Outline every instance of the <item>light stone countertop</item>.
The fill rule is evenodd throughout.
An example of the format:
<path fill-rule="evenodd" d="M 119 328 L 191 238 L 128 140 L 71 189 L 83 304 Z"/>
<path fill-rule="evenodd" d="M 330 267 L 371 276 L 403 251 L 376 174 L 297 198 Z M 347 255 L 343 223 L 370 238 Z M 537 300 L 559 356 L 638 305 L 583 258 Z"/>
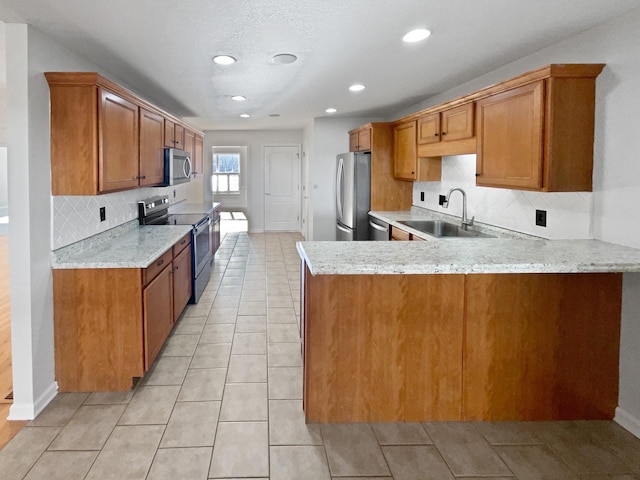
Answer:
<path fill-rule="evenodd" d="M 218 202 L 206 203 L 192 203 L 181 202 L 173 204 L 169 207 L 169 214 L 198 214 L 200 213 L 205 214 L 210 212 L 220 207 L 222 204 Z"/>
<path fill-rule="evenodd" d="M 640 272 L 640 250 L 595 240 L 548 240 L 484 224 L 473 225 L 475 230 L 492 235 L 497 238 L 436 238 L 397 222 L 402 220 L 441 219 L 456 223 L 461 222 L 459 218 L 415 207 L 410 211 L 386 212 L 369 212 L 372 216 L 431 241 L 419 242 L 404 241 L 350 242 L 297 242 L 297 249 L 300 256 L 308 265 L 313 275 L 384 274 L 463 274 L 486 273 L 562 273 L 609 272 Z"/>
<path fill-rule="evenodd" d="M 449 238 L 444 240 L 425 242 L 381 242 L 297 242 L 297 250 L 309 267 L 312 275 L 385 274 L 462 274 L 485 273 L 574 273 L 597 272 L 640 272 L 640 250 L 595 240 L 531 240 L 496 238 Z"/>
<path fill-rule="evenodd" d="M 139 226 L 136 221 L 113 231 L 108 231 L 88 239 L 52 252 L 52 269 L 114 268 L 146 268 L 156 259 L 170 248 L 192 229 L 191 225 L 173 225 Z"/>

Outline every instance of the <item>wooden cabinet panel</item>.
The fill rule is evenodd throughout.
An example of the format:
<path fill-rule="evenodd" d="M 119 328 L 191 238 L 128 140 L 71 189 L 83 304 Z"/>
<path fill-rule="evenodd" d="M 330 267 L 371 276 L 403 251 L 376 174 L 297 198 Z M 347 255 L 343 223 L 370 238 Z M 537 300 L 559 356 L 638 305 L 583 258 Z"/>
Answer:
<path fill-rule="evenodd" d="M 304 409 L 308 422 L 345 422 L 447 420 L 459 419 L 461 414 L 463 318 L 463 303 L 464 275 L 310 275 L 307 269 L 304 281 Z"/>
<path fill-rule="evenodd" d="M 163 345 L 172 328 L 174 315 L 173 306 L 173 287 L 171 262 L 144 288 L 143 295 L 143 307 L 145 366 L 145 371 L 150 367 Z"/>
<path fill-rule="evenodd" d="M 174 137 L 175 147 L 179 149 L 184 150 L 185 148 L 185 129 L 182 125 L 175 124 L 174 129 Z"/>
<path fill-rule="evenodd" d="M 442 118 L 441 141 L 447 141 L 449 142 L 474 137 L 474 103 L 469 103 L 458 107 L 445 110 L 441 113 Z"/>
<path fill-rule="evenodd" d="M 194 153 L 195 133 L 188 129 L 184 129 L 184 146 L 183 150 L 189 153 L 189 155 L 193 164 L 194 157 Z"/>
<path fill-rule="evenodd" d="M 164 179 L 164 118 L 160 115 L 140 107 L 140 180 L 140 186 L 149 186 L 161 184 Z"/>
<path fill-rule="evenodd" d="M 175 141 L 175 123 L 170 120 L 165 118 L 164 123 L 164 127 L 165 131 L 164 136 L 165 147 L 172 148 L 176 148 Z"/>
<path fill-rule="evenodd" d="M 84 391 L 130 390 L 133 378 L 142 376 L 144 372 L 143 337 L 141 300 L 142 286 L 140 269 L 65 269 L 53 271 L 55 355 L 56 380 L 60 392 Z"/>
<path fill-rule="evenodd" d="M 391 240 L 403 241 L 407 241 L 410 240 L 410 236 L 409 232 L 406 231 L 394 226 L 391 226 Z"/>
<path fill-rule="evenodd" d="M 192 267 L 191 258 L 192 256 L 190 248 L 184 248 L 173 260 L 173 322 L 177 320 L 192 295 Z"/>
<path fill-rule="evenodd" d="M 540 81 L 482 99 L 477 102 L 478 115 L 477 140 L 477 184 L 484 186 L 518 187 L 522 188 L 537 189 L 542 187 L 542 179 L 544 108 L 544 81 Z"/>
<path fill-rule="evenodd" d="M 622 274 L 480 274 L 467 276 L 466 293 L 466 347 L 464 353 L 463 419 L 492 421 L 509 420 L 543 420 L 612 419 L 617 403 Z"/>
<path fill-rule="evenodd" d="M 416 171 L 417 154 L 416 133 L 416 120 L 398 125 L 394 128 L 394 178 L 402 180 L 414 180 L 417 178 Z"/>
<path fill-rule="evenodd" d="M 173 259 L 188 246 L 191 244 L 191 233 L 188 233 L 172 247 L 172 251 Z"/>
<path fill-rule="evenodd" d="M 435 143 L 440 141 L 440 113 L 436 113 L 427 115 L 418 119 L 418 144 L 422 144 Z"/>
<path fill-rule="evenodd" d="M 200 175 L 204 173 L 203 141 L 203 137 L 198 134 L 195 135 L 194 144 L 193 167 L 194 171 L 193 172 L 194 175 Z"/>
<path fill-rule="evenodd" d="M 104 89 L 100 89 L 100 103 L 99 114 L 100 118 L 99 129 L 99 170 L 99 192 L 106 192 L 138 187 L 138 144 L 139 137 L 138 122 L 138 106 Z"/>
<path fill-rule="evenodd" d="M 372 140 L 372 128 L 369 126 L 365 126 L 353 131 L 349 132 L 349 151 L 353 152 L 362 151 L 367 151 L 371 150 Z"/>

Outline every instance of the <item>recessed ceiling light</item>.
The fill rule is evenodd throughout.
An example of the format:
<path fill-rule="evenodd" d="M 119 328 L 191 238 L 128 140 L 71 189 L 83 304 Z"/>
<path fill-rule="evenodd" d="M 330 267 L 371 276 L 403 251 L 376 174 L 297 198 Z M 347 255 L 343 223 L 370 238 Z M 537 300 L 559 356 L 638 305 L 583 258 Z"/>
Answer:
<path fill-rule="evenodd" d="M 328 108 L 324 111 L 327 113 L 331 113 L 330 114 L 338 112 L 337 111 L 337 109 L 333 108 Z"/>
<path fill-rule="evenodd" d="M 409 43 L 413 43 L 421 41 L 427 38 L 431 35 L 430 31 L 426 29 L 416 29 L 409 32 L 403 36 L 403 41 Z"/>
<path fill-rule="evenodd" d="M 245 101 L 246 99 L 247 98 L 241 95 L 235 95 L 231 97 L 232 100 L 237 101 Z"/>
<path fill-rule="evenodd" d="M 250 118 L 250 115 L 245 113 L 241 114 L 240 113 L 240 117 L 245 118 Z"/>
<path fill-rule="evenodd" d="M 227 55 L 219 55 L 214 57 L 213 58 L 213 62 L 220 65 L 229 65 L 234 63 L 237 61 L 234 57 Z"/>
<path fill-rule="evenodd" d="M 283 64 L 289 64 L 293 63 L 297 60 L 297 56 L 293 55 L 294 54 L 282 53 L 284 54 L 279 54 L 275 55 L 271 58 L 272 63 L 280 65 Z"/>
<path fill-rule="evenodd" d="M 355 84 L 349 87 L 349 89 L 350 91 L 355 92 L 361 91 L 365 89 L 365 86 L 361 84 Z"/>
<path fill-rule="evenodd" d="M 269 117 L 275 118 L 276 117 L 280 117 L 280 114 L 274 113 L 273 114 L 269 114 Z"/>

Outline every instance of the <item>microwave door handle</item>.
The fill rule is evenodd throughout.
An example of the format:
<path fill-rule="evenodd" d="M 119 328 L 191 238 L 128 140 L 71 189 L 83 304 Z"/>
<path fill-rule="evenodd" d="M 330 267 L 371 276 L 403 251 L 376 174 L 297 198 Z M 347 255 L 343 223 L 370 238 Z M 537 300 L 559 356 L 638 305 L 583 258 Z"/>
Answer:
<path fill-rule="evenodd" d="M 192 167 L 190 157 L 186 157 L 183 166 L 183 171 L 185 178 L 187 178 L 191 175 Z"/>

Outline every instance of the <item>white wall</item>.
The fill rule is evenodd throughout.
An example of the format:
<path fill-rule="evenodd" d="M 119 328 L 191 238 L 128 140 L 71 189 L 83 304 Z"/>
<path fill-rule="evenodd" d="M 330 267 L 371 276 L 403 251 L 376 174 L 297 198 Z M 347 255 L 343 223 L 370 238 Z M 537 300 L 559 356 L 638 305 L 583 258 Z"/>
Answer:
<path fill-rule="evenodd" d="M 54 217 L 50 192 L 49 91 L 43 71 L 98 71 L 109 76 L 95 65 L 73 54 L 33 28 L 18 24 L 6 24 L 7 66 L 7 130 L 9 201 L 11 206 L 10 263 L 11 307 L 14 402 L 9 413 L 12 419 L 32 419 L 55 396 L 52 279 L 50 262 L 52 221 Z"/>
<path fill-rule="evenodd" d="M 216 146 L 248 146 L 248 153 L 247 213 L 249 232 L 264 232 L 264 168 L 263 147 L 267 145 L 302 144 L 303 138 L 303 130 L 259 130 L 231 131 L 217 130 L 204 132 L 204 180 L 199 184 L 190 185 L 189 195 L 195 197 L 199 195 L 206 201 L 211 201 L 211 195 L 209 178 L 211 174 L 211 147 Z"/>
<path fill-rule="evenodd" d="M 594 146 L 594 185 L 592 200 L 591 230 L 594 238 L 640 249 L 640 225 L 638 207 L 640 200 L 640 37 L 640 8 L 600 26 L 512 63 L 422 103 L 396 113 L 393 119 L 445 101 L 550 63 L 607 63 L 597 80 L 596 95 L 596 130 Z M 615 419 L 640 437 L 640 305 L 637 301 L 640 296 L 640 281 L 637 275 L 625 275 L 621 339 L 619 407 Z M 584 215 L 584 204 L 578 201 L 576 205 L 566 207 L 565 218 Z M 537 194 L 536 202 L 553 201 L 554 194 Z M 489 218 L 492 213 L 476 209 L 476 216 Z M 418 183 L 414 189 L 414 200 L 417 192 L 422 186 Z M 465 182 L 472 182 L 470 178 L 461 178 Z M 531 217 L 530 212 L 524 212 L 527 218 Z"/>

